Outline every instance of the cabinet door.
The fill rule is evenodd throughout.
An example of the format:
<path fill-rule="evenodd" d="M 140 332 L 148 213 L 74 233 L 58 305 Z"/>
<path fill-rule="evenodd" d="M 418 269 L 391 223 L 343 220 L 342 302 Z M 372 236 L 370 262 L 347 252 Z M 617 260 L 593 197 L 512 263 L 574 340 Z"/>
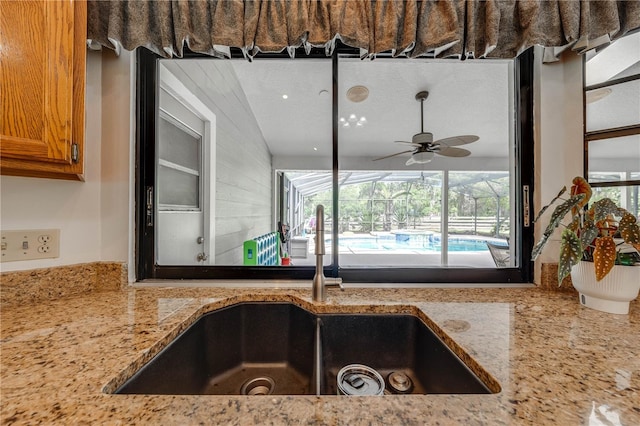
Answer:
<path fill-rule="evenodd" d="M 3 174 L 81 179 L 84 130 L 84 102 L 86 18 L 86 3 L 82 1 L 0 1 L 0 38 L 2 45 L 0 52 L 0 98 L 2 113 L 2 122 L 0 128 L 0 152 Z"/>

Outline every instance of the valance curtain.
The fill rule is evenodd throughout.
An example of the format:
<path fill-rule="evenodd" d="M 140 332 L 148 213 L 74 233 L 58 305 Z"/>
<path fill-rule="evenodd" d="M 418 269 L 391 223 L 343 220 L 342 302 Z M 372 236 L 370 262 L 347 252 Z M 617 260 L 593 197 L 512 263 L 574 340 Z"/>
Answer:
<path fill-rule="evenodd" d="M 550 47 L 544 54 L 552 57 L 568 47 L 581 52 L 601 45 L 640 27 L 640 0 L 607 1 L 571 0 L 330 0 L 109 0 L 89 0 L 88 5 L 88 37 L 90 41 L 110 48 L 131 50 L 143 46 L 164 57 L 183 56 L 185 46 L 194 52 L 217 56 L 229 56 L 231 47 L 240 48 L 249 60 L 260 52 L 281 52 L 287 50 L 292 57 L 296 49 L 301 47 L 308 51 L 313 47 L 322 47 L 330 56 L 337 40 L 360 49 L 363 57 L 389 52 L 395 56 L 470 57 L 512 58 L 532 45 Z"/>

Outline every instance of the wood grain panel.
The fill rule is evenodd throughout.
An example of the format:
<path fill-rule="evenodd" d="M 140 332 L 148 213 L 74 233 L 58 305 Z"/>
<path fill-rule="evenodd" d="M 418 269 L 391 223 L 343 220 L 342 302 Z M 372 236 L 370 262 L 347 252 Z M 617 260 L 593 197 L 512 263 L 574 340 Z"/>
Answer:
<path fill-rule="evenodd" d="M 66 173 L 71 173 L 81 180 L 83 180 L 82 174 L 84 170 L 84 151 L 85 129 L 86 57 L 87 49 L 86 45 L 87 29 L 87 6 L 85 1 L 75 1 L 74 8 L 73 61 L 73 80 L 72 85 L 73 89 L 72 108 L 73 106 L 72 119 L 72 142 L 78 145 L 78 161 L 65 167 Z"/>
<path fill-rule="evenodd" d="M 84 141 L 84 107 L 86 56 L 86 2 L 67 0 L 0 1 L 0 39 L 4 47 L 0 51 L 0 98 L 2 113 L 2 122 L 0 126 L 0 149 L 2 174 L 82 180 Z M 71 143 L 78 143 L 79 161 L 74 163 L 71 158 Z"/>
<path fill-rule="evenodd" d="M 60 160 L 67 163 L 71 163 L 72 117 L 73 87 L 73 62 L 74 46 L 73 33 L 74 17 L 73 2 L 65 1 L 45 1 L 47 19 L 45 33 L 47 45 L 48 83 L 45 89 L 45 135 L 49 160 Z"/>
<path fill-rule="evenodd" d="M 45 19 L 43 5 L 36 2 L 2 1 L 0 5 L 0 39 L 2 43 L 0 54 L 0 97 L 2 104 L 2 136 L 14 137 L 18 141 L 32 140 L 44 145 L 44 89 L 46 78 L 46 46 L 43 42 Z M 16 28 L 24 28 L 24 31 L 15 31 Z M 46 145 L 40 148 L 46 153 Z"/>

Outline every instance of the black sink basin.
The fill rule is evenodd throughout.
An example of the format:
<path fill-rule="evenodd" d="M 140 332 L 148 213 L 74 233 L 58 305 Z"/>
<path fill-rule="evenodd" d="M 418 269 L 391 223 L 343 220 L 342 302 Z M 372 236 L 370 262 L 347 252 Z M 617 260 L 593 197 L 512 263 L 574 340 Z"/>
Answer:
<path fill-rule="evenodd" d="M 323 367 L 323 387 L 328 394 L 337 394 L 337 374 L 342 367 L 349 364 L 363 364 L 376 370 L 386 382 L 387 393 L 446 394 L 491 393 L 486 385 L 417 317 L 410 315 L 388 314 L 343 314 L 338 315 L 321 315 L 322 329 Z M 410 387 L 398 387 L 393 378 L 399 374 L 409 378 Z"/>
<path fill-rule="evenodd" d="M 244 384 L 246 394 L 270 393 L 283 395 L 314 394 L 311 384 L 311 376 L 313 372 L 313 359 L 315 319 L 311 313 L 292 304 L 253 303 L 237 305 L 206 314 L 181 334 L 115 392 L 118 393 L 135 394 L 240 394 Z M 262 378 L 272 378 L 274 385 L 268 381 L 253 380 Z"/>
<path fill-rule="evenodd" d="M 440 394 L 487 393 L 500 391 L 497 384 L 485 384 L 452 352 L 419 317 L 403 314 L 313 314 L 295 305 L 287 303 L 243 303 L 206 314 L 176 338 L 115 392 L 126 394 L 191 394 L 256 395 L 263 394 L 286 395 L 322 394 L 333 395 L 338 394 L 337 377 L 340 369 L 349 364 L 361 364 L 376 370 L 385 381 L 386 393 Z M 398 387 L 397 377 L 402 377 L 403 386 Z"/>

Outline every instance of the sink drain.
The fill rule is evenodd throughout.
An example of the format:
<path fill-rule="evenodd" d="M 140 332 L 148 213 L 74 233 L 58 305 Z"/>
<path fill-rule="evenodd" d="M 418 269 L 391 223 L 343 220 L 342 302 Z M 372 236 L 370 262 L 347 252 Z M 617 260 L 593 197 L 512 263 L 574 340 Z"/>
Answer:
<path fill-rule="evenodd" d="M 243 395 L 270 395 L 273 391 L 275 387 L 275 381 L 270 377 L 264 376 L 266 377 L 259 377 L 251 379 L 247 381 L 242 385 L 240 393 Z"/>
<path fill-rule="evenodd" d="M 413 383 L 410 377 L 406 374 L 402 372 L 393 372 L 389 374 L 388 379 L 389 385 L 392 390 L 397 393 L 409 393 L 413 387 Z"/>

